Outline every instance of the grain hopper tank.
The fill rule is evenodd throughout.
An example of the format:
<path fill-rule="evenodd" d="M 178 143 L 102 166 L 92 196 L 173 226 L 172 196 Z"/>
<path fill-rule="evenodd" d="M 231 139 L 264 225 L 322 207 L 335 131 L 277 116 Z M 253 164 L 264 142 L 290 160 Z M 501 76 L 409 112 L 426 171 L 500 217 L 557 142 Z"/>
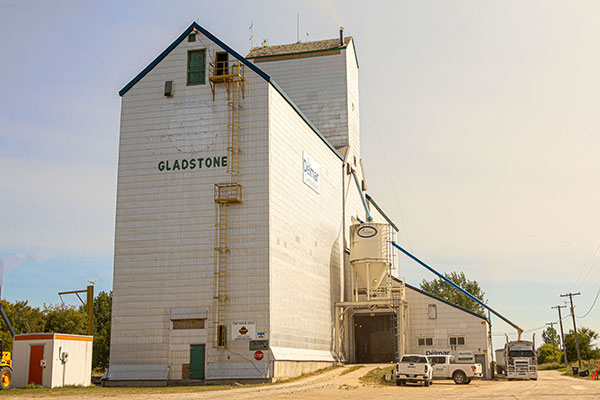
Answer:
<path fill-rule="evenodd" d="M 375 297 L 389 297 L 392 260 L 391 233 L 391 228 L 389 224 L 372 222 L 360 223 L 356 222 L 350 226 L 350 263 L 352 268 L 353 286 L 354 296 L 357 300 L 358 293 L 365 293 L 368 299 Z"/>

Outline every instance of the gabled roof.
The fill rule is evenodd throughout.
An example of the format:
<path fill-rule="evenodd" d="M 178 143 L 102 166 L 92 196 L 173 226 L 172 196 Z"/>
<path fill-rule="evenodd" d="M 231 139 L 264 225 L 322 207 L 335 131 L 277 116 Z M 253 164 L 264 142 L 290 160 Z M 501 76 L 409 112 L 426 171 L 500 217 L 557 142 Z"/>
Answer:
<path fill-rule="evenodd" d="M 485 321 L 489 322 L 486 317 L 452 303 L 444 299 L 442 299 L 429 293 L 410 285 L 405 282 L 406 287 L 419 293 L 441 302 L 450 306 L 457 309 L 472 315 Z M 394 280 L 398 282 L 402 282 L 397 278 L 393 277 L 393 281 Z"/>
<path fill-rule="evenodd" d="M 215 36 L 195 22 L 193 22 L 179 37 L 126 85 L 118 92 L 121 97 L 128 91 L 157 65 L 175 48 L 191 33 L 195 30 L 201 33 L 211 40 L 249 68 L 255 72 L 272 86 L 288 103 L 306 123 L 333 152 L 339 158 L 343 161 L 344 159 L 299 108 L 283 90 L 276 83 L 272 78 L 253 63 L 242 56 Z"/>
<path fill-rule="evenodd" d="M 266 57 L 287 55 L 317 52 L 346 48 L 352 39 L 352 37 L 344 37 L 344 46 L 340 46 L 340 39 L 331 39 L 308 42 L 302 42 L 290 44 L 269 46 L 264 46 L 254 47 L 245 58 L 259 58 Z"/>
<path fill-rule="evenodd" d="M 173 43 L 158 56 L 143 70 L 127 84 L 124 88 L 119 91 L 119 95 L 122 96 L 157 65 L 176 47 L 191 33 L 195 30 L 199 31 L 207 37 L 247 66 L 266 80 L 270 82 L 270 77 L 263 71 L 254 64 L 250 62 L 215 36 L 195 22 L 193 22 Z"/>

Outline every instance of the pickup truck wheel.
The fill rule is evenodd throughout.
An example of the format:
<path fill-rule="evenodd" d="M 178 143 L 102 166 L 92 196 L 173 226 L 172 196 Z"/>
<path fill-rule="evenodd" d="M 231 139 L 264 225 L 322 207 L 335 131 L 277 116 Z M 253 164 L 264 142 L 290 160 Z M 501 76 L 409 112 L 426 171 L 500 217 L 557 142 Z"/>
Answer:
<path fill-rule="evenodd" d="M 429 387 L 430 385 L 430 381 L 426 380 L 424 382 L 424 387 Z"/>
<path fill-rule="evenodd" d="M 466 374 L 462 371 L 458 370 L 460 371 L 455 371 L 452 377 L 456 385 L 457 384 L 466 384 L 467 380 Z"/>
<path fill-rule="evenodd" d="M 466 382 L 466 384 L 470 384 L 472 380 L 471 378 L 468 378 Z"/>

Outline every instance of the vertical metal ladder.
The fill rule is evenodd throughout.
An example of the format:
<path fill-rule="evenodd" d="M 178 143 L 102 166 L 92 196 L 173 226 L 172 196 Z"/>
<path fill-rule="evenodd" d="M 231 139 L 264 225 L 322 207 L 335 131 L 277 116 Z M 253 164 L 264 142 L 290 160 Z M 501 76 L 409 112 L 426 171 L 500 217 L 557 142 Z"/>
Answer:
<path fill-rule="evenodd" d="M 238 183 L 239 167 L 239 155 L 240 149 L 239 140 L 241 105 L 241 99 L 244 95 L 244 66 L 241 62 L 237 61 L 218 61 L 210 63 L 209 81 L 214 102 L 216 83 L 224 83 L 227 94 L 228 116 L 228 139 L 227 150 L 228 154 L 227 173 L 230 177 L 230 182 L 214 184 L 214 201 L 216 205 L 215 239 L 214 256 L 213 289 L 213 322 L 215 327 L 213 347 L 226 348 L 226 316 L 227 288 L 226 283 L 229 248 L 228 247 L 228 208 L 230 204 L 242 202 L 242 186 Z"/>

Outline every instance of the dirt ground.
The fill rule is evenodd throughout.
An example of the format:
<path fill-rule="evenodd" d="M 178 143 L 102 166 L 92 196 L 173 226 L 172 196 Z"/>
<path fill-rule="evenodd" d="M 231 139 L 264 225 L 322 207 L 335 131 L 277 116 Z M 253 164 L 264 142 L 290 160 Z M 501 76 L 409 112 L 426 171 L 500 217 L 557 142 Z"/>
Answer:
<path fill-rule="evenodd" d="M 222 390 L 198 392 L 191 388 L 186 392 L 170 391 L 166 389 L 138 390 L 99 388 L 80 392 L 50 391 L 35 393 L 19 393 L 14 390 L 15 399 L 36 399 L 48 397 L 74 399 L 104 399 L 108 398 L 176 400 L 183 399 L 221 399 L 225 400 L 238 399 L 317 399 L 338 400 L 361 399 L 388 399 L 392 398 L 413 399 L 500 399 L 523 400 L 551 399 L 553 400 L 600 399 L 600 381 L 595 381 L 564 376 L 556 371 L 540 371 L 538 381 L 519 381 L 509 382 L 505 380 L 491 381 L 474 381 L 468 385 L 456 385 L 450 380 L 434 381 L 433 385 L 427 388 L 420 386 L 398 386 L 365 385 L 358 380 L 373 368 L 382 367 L 389 368 L 389 365 L 368 365 L 357 370 L 344 374 L 351 366 L 335 369 L 322 374 L 294 382 L 256 387 L 244 387 Z"/>

